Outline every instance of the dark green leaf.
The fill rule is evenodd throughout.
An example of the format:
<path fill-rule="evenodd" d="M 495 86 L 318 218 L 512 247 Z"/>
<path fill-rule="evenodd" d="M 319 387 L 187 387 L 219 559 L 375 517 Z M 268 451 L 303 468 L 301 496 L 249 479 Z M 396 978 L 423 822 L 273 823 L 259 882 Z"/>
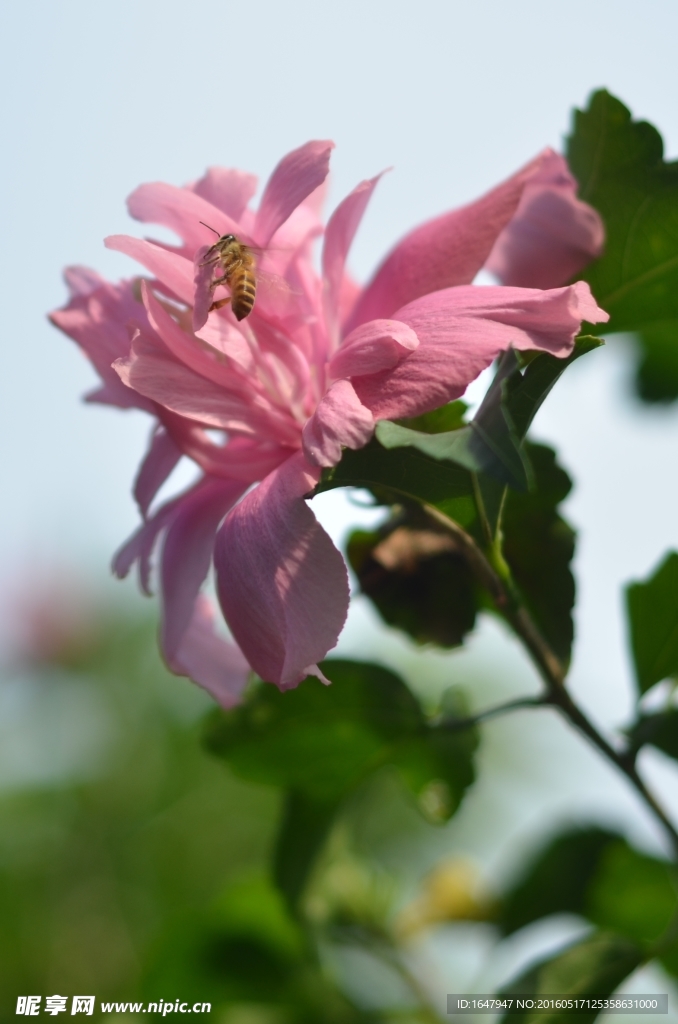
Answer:
<path fill-rule="evenodd" d="M 565 661 L 569 659 L 574 633 L 572 615 L 575 596 L 575 586 L 570 567 L 575 545 L 574 531 L 558 513 L 558 506 L 570 492 L 571 482 L 566 472 L 557 464 L 554 452 L 547 446 L 528 444 L 526 449 L 532 465 L 535 485 L 528 493 L 508 490 L 503 510 L 502 523 L 504 555 L 511 568 L 513 577 L 535 621 L 559 658 Z"/>
<path fill-rule="evenodd" d="M 619 986 L 640 964 L 643 958 L 641 951 L 626 939 L 610 933 L 599 932 L 554 956 L 539 963 L 503 989 L 502 996 L 553 994 L 574 997 L 595 994 L 599 996 L 611 995 Z M 548 1011 L 529 1010 L 504 1016 L 502 1020 L 512 1021 L 517 1019 L 544 1024 L 566 1024 L 572 1019 L 572 1015 L 562 1010 Z M 577 1013 L 576 1019 L 584 1024 L 591 1022 L 598 1016 L 599 1010 Z"/>
<path fill-rule="evenodd" d="M 388 451 L 375 439 L 358 451 L 348 449 L 343 452 L 341 461 L 337 466 L 325 471 L 315 493 L 346 486 L 365 487 L 377 493 L 386 492 L 383 499 L 388 502 L 406 499 L 431 504 L 463 526 L 470 524 L 476 516 L 472 479 L 468 471 L 452 463 L 438 461 L 413 448 Z"/>
<path fill-rule="evenodd" d="M 461 644 L 466 634 L 472 630 L 475 622 L 477 597 L 473 576 L 467 561 L 458 548 L 452 535 L 439 529 L 432 520 L 416 510 L 407 509 L 391 517 L 381 529 L 374 531 L 356 531 L 350 536 L 347 546 L 347 557 L 359 580 L 362 592 L 369 597 L 387 623 L 405 631 L 418 643 L 435 643 L 443 647 L 453 647 Z"/>
<path fill-rule="evenodd" d="M 627 608 L 631 644 L 638 686 L 642 694 L 660 680 L 678 674 L 678 554 L 674 552 L 668 554 L 654 574 L 645 581 L 631 584 L 626 588 Z"/>
<path fill-rule="evenodd" d="M 678 164 L 664 162 L 662 137 L 650 123 L 632 121 L 629 109 L 603 89 L 593 94 L 587 110 L 575 113 L 574 130 L 568 144 L 568 161 L 580 185 L 580 196 L 601 212 L 606 228 L 605 254 L 584 273 L 600 305 L 612 316 L 606 331 L 638 331 L 645 352 L 639 389 L 642 396 L 654 401 L 678 397 Z"/>
<path fill-rule="evenodd" d="M 273 862 L 274 881 L 284 896 L 291 910 L 296 911 L 311 871 L 328 835 L 337 811 L 337 804 L 333 802 L 320 802 L 309 799 L 302 793 L 292 791 L 288 794 L 276 843 Z"/>
<path fill-rule="evenodd" d="M 671 863 L 636 851 L 620 836 L 602 829 L 593 828 L 567 833 L 556 838 L 528 869 L 525 874 L 505 897 L 498 921 L 503 933 L 509 934 L 535 921 L 556 913 L 569 913 L 584 917 L 602 929 L 624 937 L 650 953 L 664 933 L 676 911 L 678 900 Z M 659 949 L 665 968 L 678 974 L 678 951 L 670 947 Z"/>
<path fill-rule="evenodd" d="M 327 688 L 312 676 L 296 689 L 283 694 L 271 685 L 261 684 L 247 703 L 229 712 L 216 712 L 212 718 L 207 741 L 213 750 L 227 760 L 236 773 L 248 779 L 289 789 L 313 802 L 328 804 L 341 799 L 372 771 L 386 764 L 394 765 L 419 798 L 429 784 L 439 782 L 448 789 L 446 815 L 453 813 L 473 778 L 472 757 L 477 741 L 474 730 L 453 735 L 441 735 L 439 730 L 427 723 L 417 701 L 399 677 L 378 665 L 331 659 L 321 667 L 333 684 Z M 414 772 L 413 758 L 419 768 Z"/>
<path fill-rule="evenodd" d="M 618 840 L 603 851 L 587 895 L 586 916 L 602 928 L 613 930 L 642 945 L 648 945 L 659 939 L 669 924 L 676 910 L 678 898 L 672 876 L 672 867 L 668 862 L 638 852 L 622 840 Z"/>
<path fill-rule="evenodd" d="M 587 893 L 605 850 L 620 839 L 616 834 L 600 829 L 593 828 L 572 832 L 556 838 L 536 859 L 505 897 L 498 922 L 504 933 L 509 934 L 541 918 L 558 913 L 585 914 L 587 909 Z"/>
<path fill-rule="evenodd" d="M 672 402 L 678 395 L 678 319 L 655 322 L 647 326 L 639 333 L 637 339 L 640 351 L 640 356 L 636 376 L 636 387 L 640 397 L 649 402 Z"/>
<path fill-rule="evenodd" d="M 629 739 L 632 749 L 636 751 L 646 744 L 652 745 L 678 761 L 678 708 L 670 708 L 664 712 L 641 716 L 629 731 Z"/>

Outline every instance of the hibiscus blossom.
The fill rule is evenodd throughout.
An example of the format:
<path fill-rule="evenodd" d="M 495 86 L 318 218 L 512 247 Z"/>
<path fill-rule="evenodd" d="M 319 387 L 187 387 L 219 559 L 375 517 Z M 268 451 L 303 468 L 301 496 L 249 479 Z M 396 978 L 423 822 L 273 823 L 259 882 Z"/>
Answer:
<path fill-rule="evenodd" d="M 338 205 L 323 232 L 319 213 L 332 143 L 311 142 L 283 158 L 270 177 L 256 211 L 250 207 L 257 180 L 242 172 L 213 168 L 200 180 L 181 189 L 160 183 L 143 185 L 128 198 L 133 217 L 170 228 L 182 239 L 179 247 L 123 235 L 107 238 L 106 245 L 138 260 L 152 276 L 112 285 L 81 267 L 66 272 L 73 297 L 51 319 L 83 348 L 103 380 L 89 400 L 148 412 L 156 419 L 149 448 L 133 488 L 144 522 L 114 558 L 114 571 L 122 577 L 137 562 L 143 589 L 149 591 L 152 553 L 162 538 L 159 573 L 162 602 L 161 648 L 171 670 L 192 677 L 227 707 L 238 700 L 250 668 L 283 689 L 297 685 L 336 643 L 347 613 L 349 593 L 345 562 L 305 502 L 323 468 L 338 463 L 343 449 L 366 445 L 378 419 L 416 416 L 462 395 L 469 383 L 507 347 L 568 356 L 581 323 L 606 321 L 584 282 L 566 287 L 566 282 L 601 250 L 604 234 L 597 213 L 576 198 L 575 184 L 562 157 L 548 150 L 477 202 L 423 224 L 400 241 L 362 290 L 346 273 L 347 253 L 378 177 L 363 182 Z M 216 233 L 233 235 L 257 253 L 257 299 L 251 314 L 239 323 L 226 303 L 228 288 L 215 284 L 215 268 L 203 259 Z M 199 466 L 201 477 L 187 491 L 150 513 L 154 497 L 183 455 Z M 214 628 L 214 611 L 201 589 L 214 563 L 220 607 L 238 646 L 221 639 Z M 471 283 L 484 266 L 506 284 L 479 288 Z M 324 233 L 321 275 L 313 263 L 313 242 Z"/>

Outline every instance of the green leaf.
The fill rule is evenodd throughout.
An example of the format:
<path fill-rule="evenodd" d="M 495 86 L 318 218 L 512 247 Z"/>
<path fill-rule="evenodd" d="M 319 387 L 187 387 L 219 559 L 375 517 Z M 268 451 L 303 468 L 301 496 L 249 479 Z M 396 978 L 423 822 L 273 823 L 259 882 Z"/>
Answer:
<path fill-rule="evenodd" d="M 605 254 L 585 271 L 584 278 L 589 281 L 596 299 L 611 316 L 607 331 L 638 331 L 644 354 L 638 392 L 648 400 L 666 400 L 678 397 L 678 163 L 664 163 L 662 136 L 647 122 L 634 122 L 627 107 L 603 89 L 593 94 L 586 110 L 575 112 L 574 131 L 567 144 L 568 162 L 580 186 L 580 196 L 600 211 L 606 227 Z"/>
<path fill-rule="evenodd" d="M 631 748 L 634 752 L 647 744 L 652 745 L 674 759 L 678 760 L 678 708 L 670 708 L 663 712 L 640 716 L 628 733 Z"/>
<path fill-rule="evenodd" d="M 473 575 L 467 561 L 449 532 L 444 532 L 428 517 L 415 508 L 404 510 L 392 516 L 378 531 L 356 531 L 348 538 L 347 557 L 358 578 L 363 593 L 368 596 L 387 623 L 406 632 L 419 644 L 433 643 L 446 648 L 458 646 L 475 625 L 477 596 Z"/>
<path fill-rule="evenodd" d="M 646 326 L 637 336 L 640 352 L 640 357 L 636 374 L 636 386 L 639 396 L 647 402 L 672 402 L 678 395 L 678 319 L 655 322 Z"/>
<path fill-rule="evenodd" d="M 474 730 L 449 736 L 426 722 L 417 700 L 397 675 L 377 665 L 336 659 L 324 662 L 322 669 L 333 685 L 325 687 L 314 676 L 307 679 L 295 690 L 284 693 L 267 684 L 260 685 L 246 704 L 227 712 L 215 712 L 211 719 L 207 740 L 212 750 L 226 759 L 236 773 L 248 779 L 285 788 L 320 804 L 339 801 L 374 770 L 390 763 L 419 798 L 430 783 L 439 781 L 448 788 L 447 817 L 455 810 L 473 777 L 472 756 L 478 741 Z M 419 766 L 417 773 L 412 766 L 413 755 Z"/>
<path fill-rule="evenodd" d="M 569 660 L 574 633 L 572 614 L 575 597 L 575 583 L 570 567 L 575 547 L 575 533 L 558 512 L 558 506 L 571 490 L 571 481 L 567 474 L 557 463 L 554 451 L 544 445 L 526 444 L 526 450 L 532 466 L 535 486 L 528 492 L 508 491 L 502 513 L 503 552 L 518 587 L 532 616 L 558 657 L 565 661 Z"/>
<path fill-rule="evenodd" d="M 416 417 L 400 419 L 395 422 L 404 427 L 430 434 L 434 434 L 462 428 L 465 424 L 465 414 L 468 408 L 467 404 L 462 400 L 456 400 L 434 410 Z"/>
<path fill-rule="evenodd" d="M 587 909 L 587 893 L 605 850 L 619 839 L 616 834 L 596 828 L 569 832 L 556 838 L 527 869 L 525 873 L 505 896 L 498 922 L 504 934 L 510 934 L 539 919 L 558 913 L 585 914 Z"/>
<path fill-rule="evenodd" d="M 619 986 L 640 964 L 643 958 L 640 949 L 622 937 L 601 931 L 554 956 L 537 964 L 503 989 L 502 996 L 553 994 L 573 997 L 591 995 L 604 996 L 611 995 Z M 512 1021 L 517 1019 L 544 1024 L 567 1024 L 572 1018 L 571 1012 L 555 1009 L 551 1011 L 534 1010 L 505 1014 L 502 1020 Z M 577 1020 L 585 1024 L 594 1021 L 600 1011 L 577 1012 Z"/>
<path fill-rule="evenodd" d="M 502 483 L 519 490 L 527 490 L 531 477 L 530 465 L 522 444 L 536 413 L 558 379 L 571 363 L 602 344 L 599 338 L 584 336 L 577 339 L 573 353 L 565 360 L 542 353 L 537 355 L 522 370 L 514 352 L 509 351 L 501 359 L 498 371 L 473 421 L 463 428 L 434 433 L 417 430 L 387 421 L 378 424 L 376 430 L 377 439 L 387 449 L 412 447 L 434 459 L 454 462 L 473 473 L 485 473 Z"/>
<path fill-rule="evenodd" d="M 558 913 L 569 913 L 584 917 L 605 931 L 613 932 L 643 949 L 645 957 L 657 952 L 667 970 L 678 974 L 678 950 L 673 946 L 657 946 L 678 908 L 678 898 L 671 863 L 636 851 L 620 836 L 605 830 L 593 828 L 566 833 L 554 839 L 506 895 L 497 922 L 505 935 L 543 918 Z M 544 991 L 559 992 L 558 987 Z"/>
<path fill-rule="evenodd" d="M 321 802 L 308 799 L 305 794 L 293 791 L 288 794 L 279 831 L 277 836 L 273 860 L 273 875 L 275 883 L 283 894 L 291 910 L 296 911 L 317 857 L 323 846 L 334 821 L 337 810 L 337 802 Z"/>
<path fill-rule="evenodd" d="M 672 867 L 668 862 L 640 853 L 621 839 L 610 845 L 603 851 L 587 895 L 586 917 L 601 927 L 612 930 L 644 946 L 654 943 L 661 937 L 672 919 L 678 905 L 678 897 L 672 876 Z"/>
<path fill-rule="evenodd" d="M 356 451 L 345 449 L 340 464 L 324 472 L 315 493 L 348 486 L 369 488 L 387 503 L 404 499 L 431 504 L 463 526 L 468 526 L 476 517 L 472 478 L 468 471 L 451 463 L 438 461 L 413 448 L 388 451 L 374 438 L 368 445 Z"/>
<path fill-rule="evenodd" d="M 415 505 L 398 510 L 378 531 L 356 531 L 349 539 L 347 555 L 363 589 L 386 622 L 406 632 L 417 642 L 449 647 L 457 646 L 474 627 L 477 610 L 490 605 L 483 597 L 464 555 L 452 535 L 442 529 Z M 533 465 L 534 489 L 528 492 L 508 491 L 504 504 L 503 523 L 504 553 L 526 604 L 559 657 L 568 659 L 573 637 L 572 611 L 575 590 L 570 565 L 574 550 L 574 532 L 558 513 L 558 504 L 568 495 L 571 485 L 568 475 L 557 465 L 553 451 L 545 446 L 527 444 L 525 450 Z"/>
<path fill-rule="evenodd" d="M 630 584 L 626 590 L 627 607 L 632 651 L 638 685 L 642 694 L 656 683 L 664 679 L 678 674 L 678 554 L 671 551 L 653 574 L 645 581 Z"/>

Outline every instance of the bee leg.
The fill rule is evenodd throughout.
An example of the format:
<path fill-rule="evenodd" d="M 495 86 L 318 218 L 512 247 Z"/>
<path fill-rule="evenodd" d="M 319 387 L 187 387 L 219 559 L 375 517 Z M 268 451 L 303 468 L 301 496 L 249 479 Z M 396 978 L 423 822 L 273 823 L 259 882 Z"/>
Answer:
<path fill-rule="evenodd" d="M 219 300 L 212 302 L 209 308 L 209 312 L 222 308 L 226 305 L 231 301 L 230 295 L 229 297 Z"/>

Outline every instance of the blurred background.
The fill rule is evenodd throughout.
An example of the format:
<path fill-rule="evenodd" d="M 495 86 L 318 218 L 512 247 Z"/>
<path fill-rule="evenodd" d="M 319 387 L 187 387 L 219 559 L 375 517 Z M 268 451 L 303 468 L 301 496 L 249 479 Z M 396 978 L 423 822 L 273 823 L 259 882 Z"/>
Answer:
<path fill-rule="evenodd" d="M 5 337 L 1 382 L 3 503 L 0 507 L 1 678 L 0 689 L 0 961 L 3 1013 L 16 992 L 87 989 L 117 999 L 134 998 L 140 978 L 169 968 L 163 945 L 170 933 L 184 935 L 222 899 L 222 923 L 243 884 L 258 890 L 280 807 L 276 793 L 238 780 L 200 749 L 200 719 L 211 702 L 187 682 L 167 676 L 154 653 L 153 606 L 108 576 L 110 555 L 138 522 L 129 489 L 150 428 L 143 415 L 84 406 L 79 399 L 95 378 L 76 347 L 48 325 L 44 315 L 66 299 L 60 271 L 70 263 L 86 264 L 113 278 L 130 273 L 131 263 L 101 245 L 105 234 L 140 230 L 127 216 L 123 199 L 141 181 L 192 181 L 210 164 L 241 167 L 266 177 L 281 155 L 310 138 L 334 138 L 330 208 L 359 181 L 391 165 L 367 213 L 352 253 L 353 271 L 364 280 L 391 244 L 414 224 L 477 196 L 549 145 L 561 149 L 573 106 L 582 106 L 591 90 L 604 85 L 663 133 L 669 159 L 678 149 L 678 8 L 667 0 L 576 0 L 566 5 L 546 2 L 347 0 L 342 3 L 119 0 L 113 4 L 25 2 L 2 9 L 3 266 Z M 668 548 L 678 546 L 676 462 L 678 408 L 641 405 L 632 393 L 633 339 L 617 338 L 570 369 L 540 413 L 533 434 L 556 447 L 576 482 L 565 512 L 580 534 L 575 566 L 579 598 L 572 688 L 603 729 L 622 724 L 631 712 L 631 681 L 622 611 L 621 584 L 647 575 Z M 365 850 L 403 904 L 414 898 L 427 871 L 444 858 L 469 858 L 494 892 L 514 876 L 529 849 L 564 824 L 595 822 L 617 827 L 640 849 L 660 854 L 663 840 L 626 785 L 550 713 L 540 711 L 538 724 L 525 713 L 487 726 L 479 757 L 480 779 L 449 826 L 439 829 L 413 818 L 399 794 L 382 795 L 383 821 L 365 838 Z M 379 622 L 368 603 L 357 597 L 338 651 L 395 667 L 432 706 L 446 685 L 463 686 L 472 709 L 535 689 L 534 672 L 500 626 L 485 620 L 464 650 L 447 655 L 421 650 Z M 583 925 L 569 918 L 500 949 L 487 924 L 447 925 L 422 939 L 420 969 L 437 1001 L 446 991 L 490 988 L 506 979 L 534 950 L 554 948 Z M 339 543 L 350 526 L 376 520 L 351 497 L 337 491 L 315 500 L 316 512 Z M 647 751 L 641 767 L 676 816 L 678 809 L 675 763 Z M 638 991 L 667 991 L 655 968 L 631 981 Z M 353 962 L 336 970 L 360 979 Z"/>

